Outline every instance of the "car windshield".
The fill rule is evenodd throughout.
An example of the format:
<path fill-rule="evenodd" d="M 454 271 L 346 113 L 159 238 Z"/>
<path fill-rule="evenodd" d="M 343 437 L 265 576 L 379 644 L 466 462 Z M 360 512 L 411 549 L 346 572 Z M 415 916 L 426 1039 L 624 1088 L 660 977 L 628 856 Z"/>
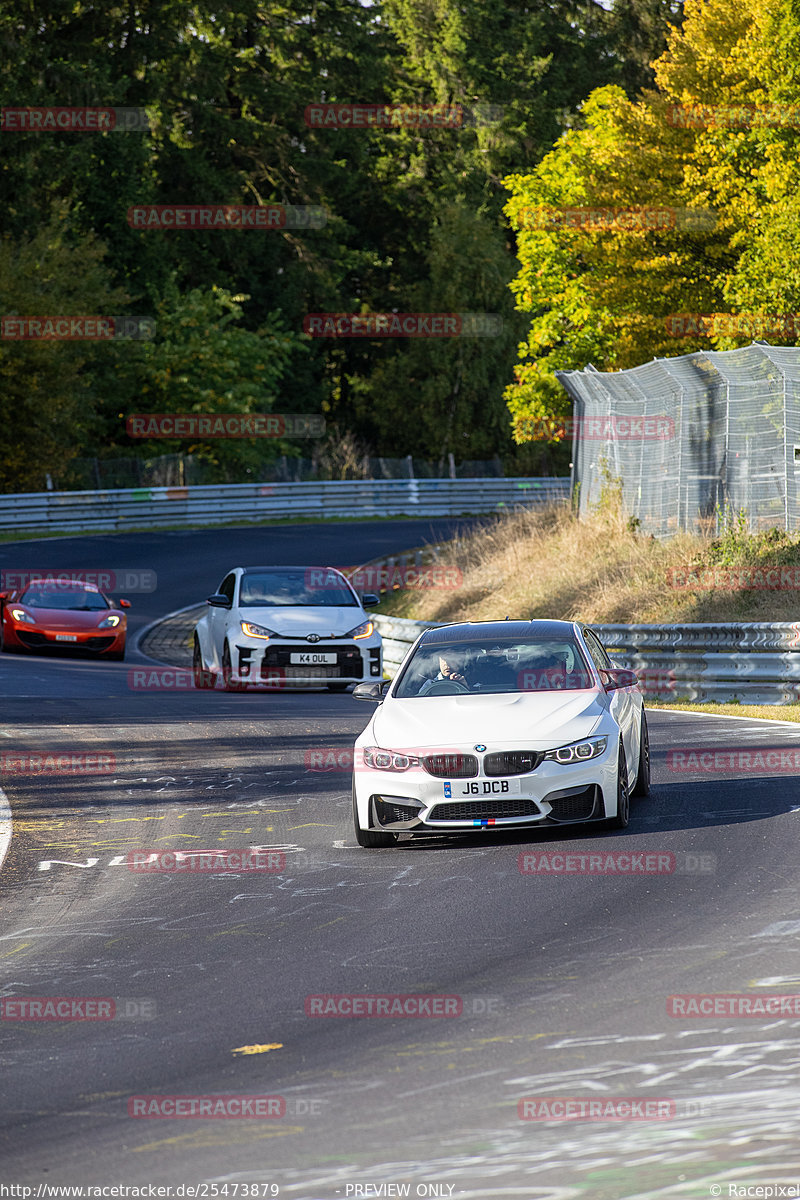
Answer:
<path fill-rule="evenodd" d="M 514 638 L 420 645 L 404 671 L 395 693 L 396 698 L 451 695 L 470 693 L 487 694 L 589 689 L 595 686 L 577 641 L 573 638 Z"/>
<path fill-rule="evenodd" d="M 241 578 L 239 603 L 240 607 L 358 607 L 357 600 L 341 575 L 335 571 L 323 568 L 300 568 L 295 570 L 282 570 L 246 573 Z"/>
<path fill-rule="evenodd" d="M 78 611 L 91 611 L 108 609 L 109 605 L 105 597 L 99 592 L 80 587 L 56 588 L 29 587 L 22 595 L 20 602 L 31 608 L 37 608 Z"/>

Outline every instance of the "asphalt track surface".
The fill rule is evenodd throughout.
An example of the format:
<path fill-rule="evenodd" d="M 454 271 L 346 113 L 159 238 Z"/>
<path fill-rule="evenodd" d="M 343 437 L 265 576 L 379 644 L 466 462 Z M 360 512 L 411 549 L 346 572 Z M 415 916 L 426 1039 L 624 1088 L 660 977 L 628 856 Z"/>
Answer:
<path fill-rule="evenodd" d="M 349 770 L 311 770 L 307 752 L 348 751 L 371 711 L 347 694 L 133 692 L 126 683 L 136 652 L 123 664 L 2 655 L 0 752 L 95 752 L 115 755 L 114 771 L 90 777 L 2 775 L 14 816 L 14 837 L 0 877 L 0 993 L 4 997 L 112 997 L 120 1015 L 109 1021 L 0 1021 L 0 1184 L 29 1186 L 94 1185 L 205 1185 L 198 1195 L 283 1196 L 309 1200 L 396 1195 L 545 1200 L 729 1196 L 731 1188 L 800 1184 L 800 1017 L 774 1015 L 695 1017 L 666 1015 L 671 994 L 800 994 L 798 850 L 800 787 L 793 767 L 676 770 L 669 751 L 796 749 L 796 726 L 652 711 L 653 785 L 651 797 L 636 802 L 627 831 L 572 830 L 405 841 L 393 850 L 362 851 L 352 837 Z M 208 595 L 228 567 L 240 561 L 351 563 L 447 534 L 453 522 L 395 522 L 60 540 L 0 547 L 0 566 L 150 567 L 158 572 L 159 590 L 133 599 L 133 628 Z M 131 849 L 232 849 L 270 845 L 287 856 L 281 873 L 136 873 L 125 864 Z M 275 1119 L 143 1119 L 127 1115 L 131 1097 L 152 1096 L 281 1096 L 285 1114 Z M 313 1018 L 305 999 L 323 994 L 458 996 L 462 1012 L 456 1017 Z M 676 869 L 656 875 L 531 875 L 519 871 L 520 853 L 674 853 Z M 530 1097 L 669 1101 L 668 1119 L 522 1121 L 517 1102 Z"/>

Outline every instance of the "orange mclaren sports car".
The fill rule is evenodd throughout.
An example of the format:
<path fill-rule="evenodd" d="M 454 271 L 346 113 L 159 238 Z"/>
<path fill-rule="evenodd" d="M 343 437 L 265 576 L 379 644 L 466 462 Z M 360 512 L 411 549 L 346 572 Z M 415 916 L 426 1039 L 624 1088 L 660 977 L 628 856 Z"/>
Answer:
<path fill-rule="evenodd" d="M 118 606 L 93 584 L 79 582 L 64 584 L 34 584 L 12 591 L 0 591 L 0 650 L 11 653 L 48 648 L 85 649 L 105 658 L 120 660 L 124 659 L 127 627 L 126 609 L 130 607 L 130 601 L 120 600 Z"/>

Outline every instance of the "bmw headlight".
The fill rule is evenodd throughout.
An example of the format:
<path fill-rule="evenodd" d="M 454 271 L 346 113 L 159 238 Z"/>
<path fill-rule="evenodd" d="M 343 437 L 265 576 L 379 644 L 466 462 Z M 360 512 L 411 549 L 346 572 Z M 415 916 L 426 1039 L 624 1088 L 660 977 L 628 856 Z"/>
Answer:
<path fill-rule="evenodd" d="M 268 640 L 272 637 L 278 636 L 274 632 L 260 625 L 249 622 L 242 621 L 241 626 L 242 632 L 247 636 Z"/>
<path fill-rule="evenodd" d="M 421 765 L 419 758 L 381 749 L 377 747 L 363 747 L 364 765 L 371 768 L 390 771 L 405 771 L 412 767 Z"/>
<path fill-rule="evenodd" d="M 115 614 L 110 614 L 103 620 L 99 622 L 98 628 L 115 627 L 120 624 L 120 617 Z"/>
<path fill-rule="evenodd" d="M 35 620 L 24 609 L 18 608 L 11 608 L 11 617 L 16 621 L 31 624 L 35 624 Z"/>
<path fill-rule="evenodd" d="M 597 738 L 575 743 L 555 749 L 545 753 L 544 758 L 562 765 L 569 765 L 596 758 L 605 753 L 607 745 L 607 737 Z"/>
<path fill-rule="evenodd" d="M 374 628 L 374 622 L 371 620 L 367 620 L 352 630 L 345 636 L 353 638 L 355 640 L 362 640 L 368 638 L 372 635 Z"/>

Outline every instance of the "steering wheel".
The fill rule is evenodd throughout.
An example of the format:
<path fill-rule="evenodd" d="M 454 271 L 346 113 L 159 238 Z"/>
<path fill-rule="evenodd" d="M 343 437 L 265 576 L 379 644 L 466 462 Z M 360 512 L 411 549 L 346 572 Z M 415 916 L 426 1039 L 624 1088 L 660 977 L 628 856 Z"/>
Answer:
<path fill-rule="evenodd" d="M 448 679 L 444 679 L 435 681 L 425 694 L 428 695 L 442 695 L 467 694 L 471 691 L 468 687 L 456 681 Z"/>

